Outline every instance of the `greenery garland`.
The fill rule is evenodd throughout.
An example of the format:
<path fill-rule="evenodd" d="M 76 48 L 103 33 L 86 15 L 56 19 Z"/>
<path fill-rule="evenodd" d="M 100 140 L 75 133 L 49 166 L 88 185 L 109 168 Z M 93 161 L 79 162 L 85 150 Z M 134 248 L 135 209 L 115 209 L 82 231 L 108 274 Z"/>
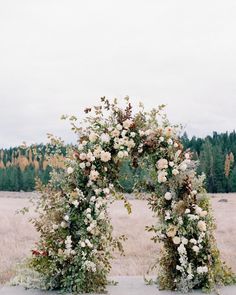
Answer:
<path fill-rule="evenodd" d="M 203 176 L 197 176 L 195 171 L 196 163 L 192 160 L 190 151 L 184 151 L 178 136 L 179 131 L 178 126 L 171 126 L 163 111 L 164 105 L 145 113 L 142 104 L 136 114 L 132 115 L 132 107 L 127 97 L 124 109 L 118 107 L 116 99 L 112 102 L 102 97 L 102 104 L 85 111 L 88 115 L 80 126 L 76 125 L 77 117 L 69 117 L 73 130 L 77 135 L 79 139 L 78 145 L 67 151 L 64 170 L 53 169 L 51 182 L 46 186 L 40 186 L 41 196 L 37 208 L 38 216 L 32 221 L 40 234 L 40 240 L 30 262 L 30 266 L 40 274 L 45 287 L 49 289 L 59 289 L 69 292 L 100 292 L 104 291 L 108 282 L 108 276 L 111 266 L 112 252 L 116 248 L 123 252 L 122 243 L 124 236 L 116 238 L 112 235 L 112 226 L 108 211 L 108 204 L 115 199 L 120 188 L 117 179 L 120 165 L 125 158 L 130 158 L 135 168 L 141 165 L 148 167 L 148 177 L 145 182 L 146 187 L 151 191 L 148 201 L 149 206 L 158 219 L 157 224 L 146 228 L 154 233 L 153 240 L 162 242 L 163 248 L 158 264 L 158 284 L 161 289 L 179 290 L 185 292 L 195 288 L 201 288 L 207 291 L 211 290 L 218 284 L 229 284 L 235 282 L 235 277 L 229 268 L 222 263 L 219 254 L 213 234 L 214 224 L 208 197 L 203 186 Z M 57 144 L 59 151 L 62 143 L 58 140 L 53 139 L 53 144 Z M 124 199 L 126 207 L 130 210 L 128 201 Z"/>

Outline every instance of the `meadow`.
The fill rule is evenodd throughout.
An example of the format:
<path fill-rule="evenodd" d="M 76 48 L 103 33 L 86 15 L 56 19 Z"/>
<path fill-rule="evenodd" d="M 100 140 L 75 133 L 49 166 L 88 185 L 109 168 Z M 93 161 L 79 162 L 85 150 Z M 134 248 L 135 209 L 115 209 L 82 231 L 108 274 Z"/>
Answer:
<path fill-rule="evenodd" d="M 155 221 L 150 210 L 148 209 L 146 201 L 142 200 L 131 200 L 132 208 L 132 214 L 128 215 L 126 210 L 124 209 L 122 201 L 117 201 L 110 206 L 110 213 L 114 227 L 114 235 L 125 234 L 128 238 L 124 245 L 125 252 L 126 256 L 119 256 L 115 253 L 111 275 L 144 275 L 153 261 L 157 258 L 160 250 L 160 245 L 153 243 L 150 239 L 152 235 L 145 231 L 145 225 L 150 225 Z M 27 220 L 34 214 L 32 209 L 28 215 L 15 214 L 17 210 L 29 205 L 29 197 L 33 193 L 22 193 L 0 192 L 0 233 L 1 237 L 0 248 L 0 284 L 5 283 L 14 276 L 16 265 L 29 255 L 31 250 L 38 238 L 38 234 Z M 223 258 L 236 272 L 236 213 L 236 194 L 231 193 L 229 194 L 218 194 L 212 195 L 212 204 L 217 226 L 216 234 L 217 242 Z"/>

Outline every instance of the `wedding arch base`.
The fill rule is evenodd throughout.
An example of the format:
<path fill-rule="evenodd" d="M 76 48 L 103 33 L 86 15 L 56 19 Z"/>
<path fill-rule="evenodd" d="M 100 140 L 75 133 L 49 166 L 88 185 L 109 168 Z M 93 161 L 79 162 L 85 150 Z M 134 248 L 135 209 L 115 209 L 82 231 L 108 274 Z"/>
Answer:
<path fill-rule="evenodd" d="M 68 147 L 64 165 L 65 169 L 53 169 L 51 182 L 46 187 L 40 186 L 41 196 L 37 207 L 38 217 L 32 221 L 40 234 L 40 239 L 29 263 L 30 267 L 39 274 L 40 283 L 43 288 L 76 293 L 99 293 L 106 289 L 111 265 L 112 253 L 116 248 L 123 252 L 122 243 L 125 237 L 114 237 L 111 221 L 108 212 L 108 204 L 118 196 L 122 190 L 118 181 L 119 167 L 124 159 L 129 159 L 134 168 L 141 167 L 146 171 L 145 181 L 138 182 L 133 190 L 149 191 L 148 205 L 157 218 L 156 224 L 147 226 L 147 230 L 153 232 L 153 242 L 162 242 L 163 248 L 161 255 L 157 253 L 153 260 L 157 275 L 158 288 L 166 290 L 177 290 L 185 293 L 193 289 L 212 290 L 215 286 L 235 283 L 235 277 L 231 270 L 221 261 L 213 233 L 215 227 L 209 200 L 203 185 L 204 178 L 195 173 L 196 164 L 191 158 L 191 151 L 184 151 L 180 140 L 178 126 L 171 126 L 161 106 L 146 113 L 142 105 L 134 115 L 128 97 L 123 108 L 119 107 L 116 100 L 112 101 L 102 98 L 101 105 L 86 109 L 84 121 L 77 126 L 77 118 L 73 116 L 68 118 L 71 122 L 73 131 L 78 135 L 78 144 Z M 52 138 L 52 142 L 57 148 L 58 156 L 64 146 L 60 140 Z M 128 201 L 124 199 L 125 208 L 130 209 Z"/>
<path fill-rule="evenodd" d="M 110 295 L 174 295 L 177 293 L 173 291 L 159 291 L 156 285 L 145 285 L 143 281 L 143 277 L 138 277 L 126 276 L 124 277 L 120 276 L 111 278 L 119 283 L 116 286 L 112 285 L 107 285 L 107 294 Z M 26 290 L 22 287 L 16 287 L 4 286 L 0 291 L 0 295 L 55 295 L 60 294 L 56 291 L 41 291 L 36 289 L 32 290 Z M 236 294 L 236 286 L 228 286 L 226 287 L 220 287 L 219 290 L 220 295 L 229 295 Z M 203 295 L 202 290 L 195 290 L 190 294 L 195 295 Z M 214 295 L 217 293 L 213 292 L 208 295 Z M 91 295 L 98 295 L 98 293 L 91 293 Z M 65 294 L 69 295 L 69 293 Z"/>

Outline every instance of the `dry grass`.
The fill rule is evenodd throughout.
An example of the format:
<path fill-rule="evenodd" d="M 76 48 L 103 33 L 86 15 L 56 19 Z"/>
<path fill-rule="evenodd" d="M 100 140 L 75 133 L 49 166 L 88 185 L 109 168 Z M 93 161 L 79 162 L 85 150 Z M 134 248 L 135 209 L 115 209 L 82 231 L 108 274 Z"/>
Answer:
<path fill-rule="evenodd" d="M 122 257 L 116 255 L 116 258 L 113 263 L 111 275 L 141 275 L 145 273 L 150 265 L 158 255 L 160 247 L 149 240 L 151 235 L 145 232 L 145 225 L 150 225 L 154 221 L 145 201 L 132 200 L 133 213 L 128 215 L 121 202 L 117 201 L 111 206 L 110 211 L 116 235 L 125 234 L 128 236 L 128 240 L 125 244 L 125 248 L 126 256 Z M 30 250 L 33 246 L 38 236 L 31 224 L 27 220 L 29 217 L 15 214 L 15 210 L 20 209 L 28 204 L 28 199 L 21 194 L 0 193 L 0 232 L 1 236 L 0 251 L 0 283 L 4 283 L 14 275 L 14 265 L 30 254 Z M 214 196 L 212 202 L 218 227 L 216 234 L 218 244 L 224 258 L 232 267 L 236 272 L 236 225 L 236 194 L 222 194 Z M 228 202 L 219 202 L 220 198 L 228 199 Z"/>

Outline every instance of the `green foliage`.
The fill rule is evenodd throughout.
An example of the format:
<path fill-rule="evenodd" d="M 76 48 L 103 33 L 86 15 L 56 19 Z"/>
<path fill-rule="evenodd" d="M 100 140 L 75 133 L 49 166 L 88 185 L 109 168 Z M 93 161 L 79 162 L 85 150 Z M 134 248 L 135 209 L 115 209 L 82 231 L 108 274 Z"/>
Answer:
<path fill-rule="evenodd" d="M 208 136 L 205 138 L 199 138 L 193 137 L 189 139 L 186 133 L 181 137 L 185 149 L 190 149 L 194 154 L 194 158 L 199 161 L 198 173 L 204 173 L 206 176 L 206 187 L 208 192 L 216 193 L 225 192 L 236 192 L 236 163 L 232 163 L 231 168 L 230 166 L 229 176 L 225 175 L 225 164 L 226 156 L 231 153 L 236 157 L 236 134 L 234 130 L 233 132 L 229 133 L 228 132 L 219 134 L 220 133 L 214 132 L 212 136 Z"/>

